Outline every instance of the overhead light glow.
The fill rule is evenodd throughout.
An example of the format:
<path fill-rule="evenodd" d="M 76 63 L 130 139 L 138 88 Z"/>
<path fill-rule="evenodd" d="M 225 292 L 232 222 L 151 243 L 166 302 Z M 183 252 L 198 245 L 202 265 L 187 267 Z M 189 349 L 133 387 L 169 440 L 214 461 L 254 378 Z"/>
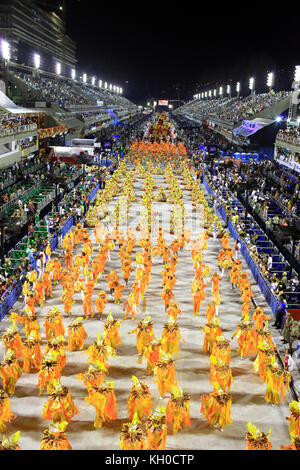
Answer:
<path fill-rule="evenodd" d="M 297 82 L 300 82 L 300 65 L 296 65 L 295 68 L 294 80 Z"/>
<path fill-rule="evenodd" d="M 96 78 L 94 77 L 93 76 L 91 82 L 92 80 L 92 85 L 95 85 L 95 82 Z"/>
<path fill-rule="evenodd" d="M 249 80 L 249 89 L 252 90 L 254 89 L 254 81 L 255 83 L 254 77 L 251 77 Z"/>
<path fill-rule="evenodd" d="M 36 53 L 34 53 L 34 64 L 35 68 L 39 69 L 40 67 L 40 55 Z"/>
<path fill-rule="evenodd" d="M 269 74 L 268 72 L 267 79 L 267 86 L 270 88 L 272 88 L 274 83 L 274 74 L 275 73 L 271 72 Z"/>
<path fill-rule="evenodd" d="M 3 59 L 9 61 L 10 59 L 10 46 L 8 42 L 4 40 L 2 40 L 2 55 Z"/>
<path fill-rule="evenodd" d="M 61 63 L 57 62 L 56 65 L 56 71 L 57 75 L 60 75 L 61 73 Z"/>
<path fill-rule="evenodd" d="M 83 75 L 83 83 L 86 83 L 87 81 L 87 75 L 85 72 Z"/>
<path fill-rule="evenodd" d="M 76 72 L 74 68 L 71 70 L 71 78 L 74 80 L 76 76 Z"/>

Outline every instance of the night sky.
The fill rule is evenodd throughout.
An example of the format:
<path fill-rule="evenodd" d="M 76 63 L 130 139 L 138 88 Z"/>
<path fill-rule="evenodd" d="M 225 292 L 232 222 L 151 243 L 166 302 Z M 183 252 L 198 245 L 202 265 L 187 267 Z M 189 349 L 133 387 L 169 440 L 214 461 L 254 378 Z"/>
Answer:
<path fill-rule="evenodd" d="M 139 2 L 135 9 L 132 2 L 128 2 L 120 8 L 116 2 L 94 2 L 90 0 L 66 0 L 67 8 L 67 32 L 77 43 L 78 70 L 123 87 L 124 95 L 138 104 L 144 104 L 149 98 L 190 100 L 194 93 L 211 89 L 219 85 L 225 86 L 232 82 L 235 91 L 236 81 L 241 81 L 242 90 L 240 94 L 247 96 L 249 79 L 253 74 L 256 78 L 256 88 L 258 92 L 266 91 L 266 76 L 268 71 L 275 71 L 275 89 L 290 89 L 293 80 L 294 66 L 300 64 L 300 6 L 278 4 L 261 6 L 259 10 L 251 3 L 240 2 L 236 5 L 228 2 L 221 9 L 217 3 L 211 2 L 196 8 L 194 3 L 187 2 L 178 4 L 166 2 Z"/>

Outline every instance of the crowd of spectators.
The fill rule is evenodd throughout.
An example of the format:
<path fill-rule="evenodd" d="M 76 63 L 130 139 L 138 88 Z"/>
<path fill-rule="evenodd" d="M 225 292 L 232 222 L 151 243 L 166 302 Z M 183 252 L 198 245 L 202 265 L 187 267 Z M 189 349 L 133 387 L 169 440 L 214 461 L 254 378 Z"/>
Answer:
<path fill-rule="evenodd" d="M 279 138 L 288 142 L 293 143 L 300 143 L 300 126 L 298 127 L 289 127 L 285 129 L 280 129 L 277 135 L 277 138 Z"/>
<path fill-rule="evenodd" d="M 1 115 L 0 116 L 0 135 L 6 134 L 5 133 L 5 131 L 21 132 L 25 130 L 24 126 L 26 126 L 30 125 L 36 128 L 36 124 L 33 123 L 31 119 L 24 114 L 20 115 L 16 115 L 11 113 L 6 113 Z"/>
<path fill-rule="evenodd" d="M 273 105 L 277 102 L 280 101 L 290 94 L 290 92 L 282 91 L 274 92 L 250 95 L 249 97 L 240 98 L 225 108 L 223 111 L 214 113 L 216 117 L 223 121 L 227 122 L 231 124 L 236 124 L 242 120 L 251 118 L 252 116 Z"/>
<path fill-rule="evenodd" d="M 91 105 L 96 103 L 94 101 L 85 97 L 75 90 L 71 81 L 65 80 L 60 80 L 48 78 L 37 75 L 35 76 L 18 72 L 14 74 L 27 85 L 29 90 L 29 100 L 34 92 L 41 94 L 41 98 L 51 102 L 57 102 L 60 106 L 67 107 L 71 105 Z"/>

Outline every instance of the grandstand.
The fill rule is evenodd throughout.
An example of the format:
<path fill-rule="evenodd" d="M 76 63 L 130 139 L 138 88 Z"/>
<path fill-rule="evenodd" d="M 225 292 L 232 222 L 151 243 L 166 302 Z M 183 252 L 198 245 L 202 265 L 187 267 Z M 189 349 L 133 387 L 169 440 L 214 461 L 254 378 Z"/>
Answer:
<path fill-rule="evenodd" d="M 291 92 L 283 91 L 277 92 L 253 94 L 245 97 L 202 99 L 197 99 L 184 105 L 176 110 L 176 114 L 184 116 L 201 124 L 205 124 L 215 132 L 223 136 L 233 143 L 242 151 L 248 148 L 250 150 L 258 150 L 260 146 L 272 146 L 278 131 L 278 127 L 276 119 L 279 115 L 287 111 L 289 107 L 291 96 Z"/>

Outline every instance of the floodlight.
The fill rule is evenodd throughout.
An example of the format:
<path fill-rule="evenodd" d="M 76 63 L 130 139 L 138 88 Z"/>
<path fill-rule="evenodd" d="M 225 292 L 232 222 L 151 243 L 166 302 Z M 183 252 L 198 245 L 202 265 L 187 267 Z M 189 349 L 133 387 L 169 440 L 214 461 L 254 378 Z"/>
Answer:
<path fill-rule="evenodd" d="M 249 89 L 252 91 L 254 88 L 254 84 L 255 80 L 254 77 L 251 77 L 249 80 Z"/>
<path fill-rule="evenodd" d="M 274 83 L 274 74 L 275 73 L 271 72 L 269 74 L 268 72 L 267 79 L 267 86 L 270 88 L 272 88 Z"/>
<path fill-rule="evenodd" d="M 40 55 L 36 53 L 34 53 L 34 64 L 35 68 L 39 69 L 40 67 Z"/>
<path fill-rule="evenodd" d="M 2 55 L 3 59 L 9 61 L 10 59 L 10 46 L 8 42 L 4 40 L 2 40 Z"/>
<path fill-rule="evenodd" d="M 295 71 L 294 78 L 295 82 L 300 82 L 300 65 L 296 65 L 295 67 Z"/>
<path fill-rule="evenodd" d="M 74 68 L 71 70 L 71 78 L 74 80 L 76 76 L 76 72 Z"/>
<path fill-rule="evenodd" d="M 86 83 L 87 81 L 87 75 L 85 72 L 83 75 L 83 83 Z"/>
<path fill-rule="evenodd" d="M 57 62 L 56 65 L 56 71 L 57 75 L 60 75 L 61 73 L 61 63 Z"/>
<path fill-rule="evenodd" d="M 240 82 L 237 82 L 236 86 L 236 90 L 239 94 L 240 90 Z"/>
<path fill-rule="evenodd" d="M 96 78 L 94 77 L 92 77 L 91 81 L 93 86 L 94 84 L 95 86 L 95 82 Z"/>

